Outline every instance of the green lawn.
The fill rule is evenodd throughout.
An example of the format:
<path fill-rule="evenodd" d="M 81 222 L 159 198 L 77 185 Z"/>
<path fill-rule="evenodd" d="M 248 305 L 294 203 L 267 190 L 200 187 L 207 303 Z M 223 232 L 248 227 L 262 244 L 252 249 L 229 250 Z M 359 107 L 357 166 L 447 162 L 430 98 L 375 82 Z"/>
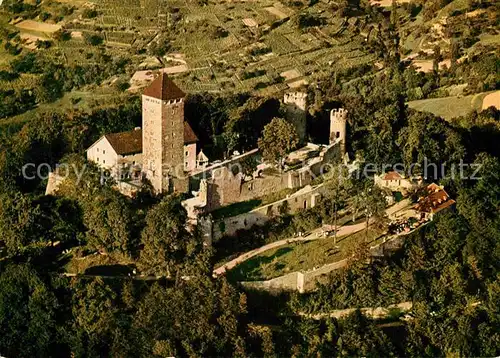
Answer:
<path fill-rule="evenodd" d="M 244 262 L 228 272 L 227 276 L 230 280 L 239 281 L 245 281 L 266 280 L 280 276 L 289 273 L 301 270 L 309 270 L 323 265 L 341 260 L 349 256 L 352 249 L 356 243 L 363 242 L 366 238 L 368 243 L 372 246 L 379 242 L 383 233 L 378 230 L 369 228 L 367 236 L 364 230 L 360 232 L 342 237 L 337 239 L 337 245 L 334 245 L 334 238 L 328 238 L 301 242 L 297 242 L 268 251 Z"/>
<path fill-rule="evenodd" d="M 486 97 L 490 92 L 483 92 L 483 93 L 461 97 L 452 97 L 434 98 L 407 102 L 409 107 L 419 111 L 430 112 L 447 120 L 451 120 L 453 118 L 466 115 L 473 110 L 481 110 L 484 97 Z"/>
<path fill-rule="evenodd" d="M 117 92 L 113 87 L 99 87 L 91 91 L 74 91 L 67 93 L 62 97 L 53 102 L 40 104 L 40 105 L 28 111 L 18 115 L 4 119 L 0 119 L 0 136 L 9 136 L 15 133 L 21 129 L 23 125 L 32 120 L 38 114 L 46 111 L 65 112 L 76 109 L 87 112 L 100 106 L 104 106 L 111 101 L 119 102 L 120 98 L 126 99 L 129 94 Z"/>

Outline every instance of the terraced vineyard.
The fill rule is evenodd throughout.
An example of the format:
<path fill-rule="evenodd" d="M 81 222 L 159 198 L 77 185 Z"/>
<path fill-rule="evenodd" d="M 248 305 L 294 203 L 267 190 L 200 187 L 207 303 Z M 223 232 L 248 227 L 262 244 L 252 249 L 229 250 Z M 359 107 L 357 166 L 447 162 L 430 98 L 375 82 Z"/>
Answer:
<path fill-rule="evenodd" d="M 335 37 L 331 36 L 345 26 L 345 21 L 325 11 L 325 5 L 320 3 L 312 7 L 321 13 L 326 23 L 324 32 L 313 28 L 307 31 L 300 30 L 297 25 L 296 16 L 300 9 L 291 8 L 282 3 L 270 0 L 254 2 L 212 3 L 203 6 L 193 1 L 137 0 L 105 0 L 93 3 L 99 15 L 92 19 L 78 18 L 65 24 L 64 28 L 73 32 L 100 32 L 109 51 L 131 58 L 136 66 L 144 61 L 147 48 L 162 36 L 169 36 L 170 52 L 179 54 L 185 59 L 187 72 L 176 75 L 181 86 L 190 91 L 258 91 L 264 93 L 273 93 L 308 82 L 320 74 L 328 73 L 333 66 L 347 67 L 369 62 L 374 58 L 361 47 L 363 38 L 349 29 L 343 34 Z M 83 54 L 84 41 L 76 37 L 61 45 L 63 52 L 70 62 L 73 53 L 79 62 L 88 50 L 88 45 Z M 297 70 L 296 78 L 282 83 L 277 80 L 282 72 Z M 259 69 L 265 74 L 250 78 L 242 78 L 242 73 Z M 256 47 L 266 49 L 262 52 L 254 51 Z"/>
<path fill-rule="evenodd" d="M 155 69 L 159 66 L 170 66 L 167 60 L 155 62 L 149 68 L 146 60 L 149 46 L 166 36 L 170 45 L 169 52 L 179 54 L 185 61 L 185 71 L 176 75 L 180 85 L 190 91 L 256 91 L 264 93 L 274 93 L 311 82 L 314 77 L 329 72 L 332 66 L 346 67 L 369 62 L 374 58 L 361 48 L 363 38 L 348 29 L 344 35 L 332 36 L 345 26 L 346 21 L 333 15 L 322 2 L 310 7 L 324 18 L 325 24 L 323 31 L 313 28 L 306 31 L 298 29 L 297 16 L 302 10 L 298 8 L 291 8 L 282 3 L 271 0 L 254 2 L 212 3 L 203 6 L 194 1 L 138 0 L 105 0 L 88 4 L 84 7 L 94 7 L 98 15 L 93 18 L 83 18 L 78 11 L 57 24 L 73 35 L 69 41 L 57 41 L 57 47 L 46 50 L 56 57 L 62 56 L 67 63 L 92 63 L 99 49 L 88 45 L 84 39 L 92 34 L 103 38 L 107 53 L 132 60 L 128 76 L 132 77 L 134 70 Z M 295 77 L 280 84 L 280 74 L 289 71 L 297 71 Z M 257 70 L 262 71 L 263 75 L 246 77 L 242 74 Z M 45 34 L 29 34 L 33 36 Z"/>

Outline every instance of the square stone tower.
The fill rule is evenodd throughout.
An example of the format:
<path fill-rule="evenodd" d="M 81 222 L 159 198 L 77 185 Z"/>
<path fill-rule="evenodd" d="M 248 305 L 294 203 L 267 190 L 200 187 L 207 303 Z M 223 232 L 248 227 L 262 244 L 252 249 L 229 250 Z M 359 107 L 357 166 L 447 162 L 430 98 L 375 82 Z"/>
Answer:
<path fill-rule="evenodd" d="M 184 192 L 188 190 L 188 179 L 184 172 L 184 104 L 185 94 L 166 74 L 162 73 L 145 89 L 142 96 L 143 170 L 151 183 L 156 193 Z"/>
<path fill-rule="evenodd" d="M 306 136 L 306 121 L 307 99 L 307 94 L 302 92 L 285 93 L 283 102 L 285 106 L 285 112 L 286 120 L 293 124 L 295 126 L 299 139 L 300 143 L 304 143 Z"/>

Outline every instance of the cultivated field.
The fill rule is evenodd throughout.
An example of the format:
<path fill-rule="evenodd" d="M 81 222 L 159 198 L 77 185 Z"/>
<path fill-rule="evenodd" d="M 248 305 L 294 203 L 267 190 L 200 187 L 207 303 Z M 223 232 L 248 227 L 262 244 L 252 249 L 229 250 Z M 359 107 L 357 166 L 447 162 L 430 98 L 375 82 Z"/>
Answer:
<path fill-rule="evenodd" d="M 486 92 L 478 94 L 461 97 L 453 97 L 435 98 L 422 100 L 412 101 L 408 103 L 409 107 L 419 111 L 430 112 L 447 120 L 451 120 L 453 118 L 466 115 L 473 110 L 480 111 L 484 108 L 484 99 L 488 97 L 488 103 L 492 103 L 496 102 L 498 105 L 498 91 L 494 93 L 490 92 Z"/>
<path fill-rule="evenodd" d="M 496 92 L 491 93 L 486 96 L 483 101 L 482 108 L 483 110 L 488 108 L 492 106 L 498 109 L 500 109 L 500 91 L 496 91 Z"/>
<path fill-rule="evenodd" d="M 85 45 L 81 38 L 87 32 L 98 33 L 103 36 L 105 45 L 120 54 L 128 57 L 135 52 L 137 56 L 132 56 L 137 71 L 147 71 L 135 74 L 131 84 L 134 90 L 146 86 L 151 76 L 144 73 L 164 66 L 186 91 L 253 91 L 270 94 L 292 88 L 297 88 L 313 82 L 315 78 L 328 74 L 334 68 L 344 68 L 371 62 L 374 57 L 365 50 L 362 36 L 355 34 L 355 29 L 329 11 L 327 5 L 320 2 L 312 7 L 312 11 L 319 12 L 326 22 L 321 30 L 313 28 L 305 32 L 298 28 L 296 18 L 297 9 L 276 1 L 211 3 L 201 6 L 196 2 L 156 0 L 104 0 L 93 4 L 99 15 L 92 19 L 75 18 L 65 24 L 64 28 L 75 34 L 72 40 L 60 45 L 70 62 L 71 53 L 77 55 Z M 172 53 L 182 54 L 184 63 L 172 63 L 170 53 L 157 61 L 148 60 L 148 56 L 139 54 L 140 49 L 146 50 L 164 34 L 173 33 L 169 40 Z M 280 80 L 282 73 L 285 81 Z"/>
<path fill-rule="evenodd" d="M 25 20 L 16 24 L 15 26 L 20 29 L 25 30 L 30 30 L 40 32 L 49 33 L 53 33 L 61 29 L 61 26 L 56 24 L 52 24 L 34 21 L 32 20 Z"/>

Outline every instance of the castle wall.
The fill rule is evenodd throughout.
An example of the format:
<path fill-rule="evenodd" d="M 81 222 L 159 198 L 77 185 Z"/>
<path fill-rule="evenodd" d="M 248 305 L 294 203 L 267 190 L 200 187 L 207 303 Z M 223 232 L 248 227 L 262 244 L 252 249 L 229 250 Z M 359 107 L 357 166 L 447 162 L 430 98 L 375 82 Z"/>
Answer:
<path fill-rule="evenodd" d="M 129 155 L 119 155 L 118 158 L 118 162 L 133 165 L 141 165 L 143 161 L 143 157 L 142 153 L 143 152 Z"/>
<path fill-rule="evenodd" d="M 222 162 L 216 164 L 212 163 L 210 165 L 203 168 L 197 168 L 190 176 L 191 183 L 190 190 L 198 190 L 200 180 L 204 179 L 208 179 L 212 177 L 214 172 L 219 169 L 224 167 L 229 168 L 239 165 L 240 163 L 248 158 L 255 158 L 259 156 L 259 149 L 256 148 L 245 153 L 230 158 Z"/>
<path fill-rule="evenodd" d="M 326 173 L 324 172 L 329 169 L 327 165 L 335 163 L 342 159 L 342 155 L 341 151 L 342 149 L 340 141 L 336 141 L 330 145 L 323 151 L 315 162 L 310 164 L 308 172 L 315 176 L 319 176 Z"/>
<path fill-rule="evenodd" d="M 184 145 L 184 169 L 186 172 L 190 172 L 194 170 L 196 167 L 196 143 L 194 143 L 190 144 Z"/>
<path fill-rule="evenodd" d="M 118 165 L 114 168 L 114 172 L 113 174 L 117 180 L 122 179 L 128 179 L 133 178 L 140 177 L 140 172 L 142 169 L 143 158 L 142 157 L 142 153 L 136 153 L 136 154 L 121 156 L 123 155 L 119 155 L 117 161 Z"/>
<path fill-rule="evenodd" d="M 239 202 L 251 200 L 269 195 L 287 189 L 294 189 L 303 187 L 312 183 L 315 177 L 324 174 L 325 166 L 336 161 L 340 158 L 340 141 L 337 142 L 325 148 L 318 157 L 308 163 L 303 167 L 274 175 L 267 175 L 243 182 L 241 173 L 235 175 L 225 166 L 213 171 L 212 178 L 208 181 L 207 196 L 207 205 L 204 211 L 209 212 L 221 207 Z"/>
<path fill-rule="evenodd" d="M 105 136 L 103 136 L 86 151 L 87 159 L 95 163 L 99 166 L 106 169 L 110 169 L 116 165 L 119 157 Z"/>
<path fill-rule="evenodd" d="M 316 206 L 323 190 L 323 185 L 319 185 L 315 187 L 308 186 L 288 197 L 272 203 L 255 209 L 247 213 L 241 214 L 233 217 L 225 218 L 215 223 L 213 227 L 213 240 L 219 240 L 223 235 L 232 236 L 236 234 L 238 230 L 248 229 L 255 225 L 263 225 L 272 218 L 280 215 L 280 207 L 287 205 L 288 209 L 288 213 L 293 214 L 301 210 L 309 209 Z"/>

